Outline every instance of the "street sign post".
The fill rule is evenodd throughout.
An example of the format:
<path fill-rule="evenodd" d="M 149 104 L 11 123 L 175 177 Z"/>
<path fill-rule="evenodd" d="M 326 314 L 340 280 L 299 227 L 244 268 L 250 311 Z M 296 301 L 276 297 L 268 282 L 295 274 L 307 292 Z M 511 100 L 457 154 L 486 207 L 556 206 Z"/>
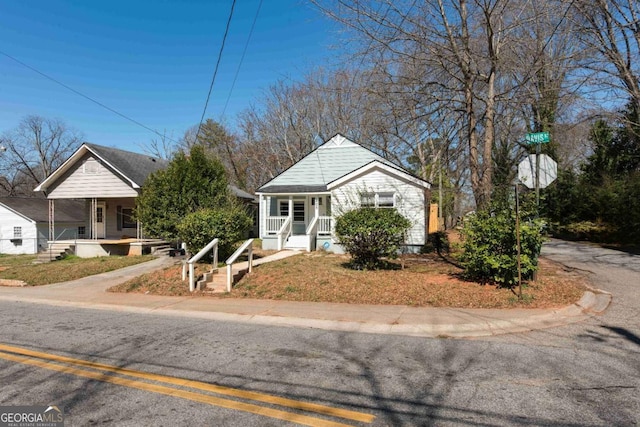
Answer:
<path fill-rule="evenodd" d="M 534 144 L 549 143 L 550 141 L 550 136 L 549 132 L 538 132 L 536 133 L 529 133 L 525 136 L 525 140 L 528 144 L 532 145 Z"/>

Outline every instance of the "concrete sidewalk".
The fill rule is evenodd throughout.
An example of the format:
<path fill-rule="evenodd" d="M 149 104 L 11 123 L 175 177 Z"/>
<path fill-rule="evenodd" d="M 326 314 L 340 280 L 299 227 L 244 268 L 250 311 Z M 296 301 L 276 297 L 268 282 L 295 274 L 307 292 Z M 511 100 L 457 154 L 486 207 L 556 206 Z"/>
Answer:
<path fill-rule="evenodd" d="M 115 271 L 67 282 L 37 287 L 0 287 L 0 300 L 150 314 L 191 317 L 222 321 L 230 321 L 257 324 L 316 328 L 330 330 L 432 337 L 476 337 L 527 331 L 558 326 L 581 321 L 591 315 L 603 312 L 611 302 L 611 294 L 599 291 L 587 292 L 578 303 L 559 309 L 462 309 L 400 306 L 360 305 L 345 304 L 221 298 L 197 296 L 177 297 L 106 292 L 106 289 L 145 273 L 174 264 L 175 258 L 161 257 L 154 260 Z M 282 252 L 272 258 L 281 259 L 288 253 Z M 261 263 L 267 262 L 272 259 L 263 259 Z"/>

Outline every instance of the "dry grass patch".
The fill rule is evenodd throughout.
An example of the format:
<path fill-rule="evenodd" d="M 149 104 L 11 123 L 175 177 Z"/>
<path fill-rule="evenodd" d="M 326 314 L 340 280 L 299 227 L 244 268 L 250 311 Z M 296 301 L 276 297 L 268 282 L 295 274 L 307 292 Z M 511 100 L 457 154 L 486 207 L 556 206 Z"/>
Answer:
<path fill-rule="evenodd" d="M 583 294 L 588 281 L 582 276 L 565 270 L 559 265 L 541 258 L 541 270 L 538 281 L 527 285 L 524 289 L 524 299 L 520 301 L 512 290 L 466 281 L 460 278 L 461 269 L 448 261 L 436 255 L 411 255 L 403 258 L 404 270 L 400 261 L 389 262 L 389 269 L 374 271 L 355 271 L 346 267 L 350 257 L 316 252 L 296 256 L 258 266 L 251 275 L 245 276 L 229 294 L 215 294 L 214 297 L 249 298 L 346 303 L 477 308 L 512 308 L 516 307 L 539 308 L 561 307 L 576 302 Z M 181 281 L 181 266 L 176 266 L 142 276 L 116 287 L 111 291 L 149 293 L 165 295 L 190 295 L 187 282 Z M 197 292 L 193 295 L 212 295 L 205 293 Z"/>
<path fill-rule="evenodd" d="M 6 257 L 0 257 L 0 279 L 20 280 L 31 286 L 43 285 L 68 281 L 102 273 L 153 260 L 154 256 L 147 255 L 143 256 L 115 256 L 92 258 L 80 258 L 73 256 L 57 261 L 40 264 L 33 264 L 34 256 Z"/>

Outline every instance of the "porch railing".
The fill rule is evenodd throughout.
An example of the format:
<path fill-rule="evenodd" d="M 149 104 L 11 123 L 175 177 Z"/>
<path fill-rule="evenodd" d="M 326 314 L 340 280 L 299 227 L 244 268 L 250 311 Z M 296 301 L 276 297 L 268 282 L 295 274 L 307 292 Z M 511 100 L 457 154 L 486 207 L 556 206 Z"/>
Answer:
<path fill-rule="evenodd" d="M 227 272 L 226 291 L 230 293 L 232 288 L 233 282 L 233 264 L 241 254 L 242 255 L 246 250 L 248 259 L 248 273 L 252 273 L 253 259 L 253 253 L 252 246 L 254 239 L 249 239 L 234 252 L 226 261 L 227 268 Z"/>
<path fill-rule="evenodd" d="M 323 236 L 328 236 L 332 234 L 332 217 L 328 216 L 319 216 L 318 219 L 318 223 L 317 234 Z"/>
<path fill-rule="evenodd" d="M 305 232 L 307 238 L 306 247 L 307 252 L 310 252 L 312 247 L 315 243 L 315 239 L 317 234 L 318 225 L 319 221 L 319 217 L 314 217 L 307 228 Z"/>
<path fill-rule="evenodd" d="M 195 268 L 194 263 L 201 259 L 208 251 L 213 251 L 213 258 L 212 267 L 213 269 L 217 268 L 218 260 L 218 244 L 219 240 L 215 238 L 206 246 L 195 255 L 183 264 L 182 279 L 185 280 L 187 265 L 188 267 L 189 288 L 190 292 L 195 292 Z"/>
<path fill-rule="evenodd" d="M 268 216 L 266 219 L 266 235 L 273 235 L 278 233 L 287 219 L 290 218 L 287 216 Z"/>
<path fill-rule="evenodd" d="M 277 249 L 282 250 L 285 243 L 291 234 L 292 230 L 292 222 L 291 217 L 284 217 L 286 218 L 280 229 L 279 229 L 277 233 L 278 243 Z"/>

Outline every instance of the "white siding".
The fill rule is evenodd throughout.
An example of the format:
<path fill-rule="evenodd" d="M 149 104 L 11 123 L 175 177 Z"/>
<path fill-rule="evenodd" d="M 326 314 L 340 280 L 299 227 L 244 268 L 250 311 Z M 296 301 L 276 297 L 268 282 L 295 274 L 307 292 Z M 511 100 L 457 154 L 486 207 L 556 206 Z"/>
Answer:
<path fill-rule="evenodd" d="M 95 159 L 88 153 L 75 165 L 55 182 L 49 189 L 48 198 L 55 199 L 78 198 L 99 198 L 122 197 L 138 197 L 138 191 L 131 187 L 130 183 L 124 181 L 117 175 Z"/>
<path fill-rule="evenodd" d="M 360 207 L 360 194 L 368 192 L 381 193 L 390 192 L 396 194 L 396 207 L 398 212 L 410 220 L 412 225 L 408 233 L 408 245 L 423 245 L 426 241 L 425 229 L 426 225 L 425 208 L 425 193 L 424 189 L 408 182 L 397 178 L 379 170 L 373 170 L 367 174 L 357 177 L 332 191 L 332 210 L 334 218 L 349 210 Z"/>
<path fill-rule="evenodd" d="M 5 254 L 33 254 L 37 252 L 37 231 L 35 223 L 1 206 L 0 207 L 0 253 Z M 21 227 L 21 232 L 22 240 L 12 241 L 14 238 L 14 227 Z"/>

